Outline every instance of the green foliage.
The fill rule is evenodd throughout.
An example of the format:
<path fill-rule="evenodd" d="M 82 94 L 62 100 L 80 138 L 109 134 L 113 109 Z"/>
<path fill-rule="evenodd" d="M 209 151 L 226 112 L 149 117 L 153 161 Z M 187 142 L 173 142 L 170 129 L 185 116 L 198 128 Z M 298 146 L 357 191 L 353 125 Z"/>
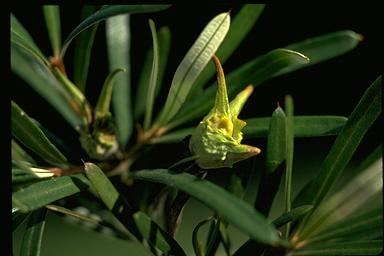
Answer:
<path fill-rule="evenodd" d="M 281 48 L 273 49 L 231 70 L 225 75 L 220 63 L 227 62 L 254 28 L 266 5 L 245 4 L 235 12 L 231 11 L 214 14 L 196 39 L 169 78 L 167 66 L 176 45 L 171 45 L 171 38 L 177 38 L 167 26 L 156 29 L 156 17 L 148 21 L 153 45 L 147 51 L 141 68 L 132 57 L 132 17 L 139 13 L 167 12 L 169 5 L 136 5 L 84 6 L 79 24 L 61 42 L 62 34 L 67 28 L 61 19 L 65 13 L 56 6 L 43 6 L 43 12 L 51 48 L 41 50 L 25 27 L 11 14 L 11 70 L 43 98 L 77 133 L 81 148 L 71 148 L 69 143 L 39 124 L 39 116 L 29 117 L 15 102 L 11 102 L 12 154 L 12 226 L 14 234 L 21 231 L 20 255 L 40 255 L 46 242 L 43 236 L 47 211 L 96 225 L 98 229 L 87 228 L 94 233 L 108 228 L 101 237 L 115 236 L 142 245 L 151 255 L 191 255 L 185 244 L 191 244 L 196 255 L 217 255 L 222 250 L 228 255 L 373 255 L 382 252 L 382 147 L 378 146 L 358 163 L 352 174 L 344 173 L 352 158 L 381 112 L 382 76 L 378 77 L 368 88 L 349 117 L 329 115 L 293 114 L 293 96 L 285 96 L 284 109 L 278 106 L 270 116 L 245 118 L 243 122 L 238 117 L 252 91 L 268 80 L 339 56 L 353 50 L 362 39 L 361 35 L 349 30 L 338 31 L 297 42 Z M 301 178 L 296 168 L 300 165 L 295 146 L 296 138 L 305 139 L 337 136 L 317 174 L 313 173 L 316 168 L 310 162 L 305 171 L 314 177 L 292 202 L 296 180 Z M 184 229 L 188 214 L 183 215 L 183 209 L 190 199 L 196 199 L 212 215 L 199 218 L 190 229 L 187 243 L 176 231 Z M 89 71 L 99 64 L 91 61 L 93 54 L 105 53 L 108 60 L 105 64 L 107 77 L 100 92 L 87 83 Z M 104 30 L 106 49 L 92 49 L 97 30 Z M 173 156 L 179 156 L 181 145 L 190 150 L 166 170 L 162 165 Z M 259 156 L 245 156 L 238 149 L 243 146 L 258 150 Z M 64 59 L 70 43 L 76 41 L 73 60 Z M 152 156 L 164 148 L 159 144 L 168 144 L 163 156 L 168 158 L 161 161 Z M 236 242 L 234 227 L 247 239 L 245 243 Z M 78 163 L 62 152 L 62 148 L 73 150 Z M 283 206 L 276 219 L 271 213 L 274 204 Z M 89 92 L 99 96 L 95 105 L 88 99 Z M 297 113 L 305 113 L 298 101 L 295 107 Z M 240 144 L 243 138 L 258 147 Z M 236 151 L 225 148 L 229 142 L 236 146 Z M 208 84 L 216 72 L 218 83 Z M 197 143 L 204 146 L 204 150 L 193 150 Z M 204 126 L 204 134 L 195 131 Z M 87 216 L 84 210 L 92 213 Z"/>

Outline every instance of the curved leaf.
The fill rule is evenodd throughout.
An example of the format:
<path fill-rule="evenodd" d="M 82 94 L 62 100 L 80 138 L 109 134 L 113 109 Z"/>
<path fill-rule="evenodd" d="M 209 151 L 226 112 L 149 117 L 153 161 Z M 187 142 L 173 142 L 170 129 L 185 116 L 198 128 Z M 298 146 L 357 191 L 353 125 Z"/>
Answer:
<path fill-rule="evenodd" d="M 282 69 L 288 66 L 308 63 L 309 59 L 304 55 L 298 52 L 285 49 L 276 49 L 264 55 L 254 59 L 231 72 L 226 77 L 226 82 L 228 86 L 228 96 L 232 97 L 249 84 L 253 84 L 254 88 L 258 86 Z M 214 84 L 205 90 L 203 94 L 184 106 L 179 112 L 173 121 L 166 126 L 169 130 L 186 122 L 191 121 L 204 115 L 210 111 L 214 104 L 216 89 L 216 85 Z"/>
<path fill-rule="evenodd" d="M 244 39 L 249 33 L 260 16 L 264 9 L 265 4 L 245 4 L 239 11 L 233 19 L 233 21 L 225 38 L 219 48 L 215 54 L 220 60 L 223 65 L 231 55 L 239 46 Z M 191 93 L 202 90 L 203 87 L 209 80 L 212 77 L 216 74 L 216 70 L 213 65 L 207 65 L 201 73 L 198 78 L 195 82 L 192 89 Z"/>
<path fill-rule="evenodd" d="M 89 187 L 89 183 L 83 174 L 75 174 L 77 175 L 64 176 L 57 178 L 52 179 L 45 181 L 40 181 L 18 191 L 13 193 L 12 198 L 12 202 L 13 206 L 19 208 L 23 212 L 28 212 L 39 208 L 45 205 L 53 202 L 60 199 L 74 194 L 84 190 Z"/>
<path fill-rule="evenodd" d="M 21 246 L 20 256 L 36 256 L 40 255 L 41 249 L 42 239 L 45 226 L 46 209 L 42 208 L 31 213 L 28 218 L 28 222 L 26 230 L 24 234 Z"/>
<path fill-rule="evenodd" d="M 95 24 L 106 19 L 120 14 L 133 13 L 147 13 L 159 11 L 166 9 L 171 5 L 113 5 L 111 6 L 104 6 L 99 10 L 81 22 L 68 36 L 64 42 L 61 52 L 61 58 L 63 58 L 68 47 L 72 40 L 79 34 L 86 29 Z"/>
<path fill-rule="evenodd" d="M 313 209 L 313 206 L 311 205 L 304 205 L 293 209 L 290 211 L 283 214 L 279 217 L 271 222 L 276 228 L 278 228 L 286 224 L 286 223 L 294 221 L 306 214 L 311 210 Z"/>
<path fill-rule="evenodd" d="M 160 126 L 166 124 L 180 109 L 189 93 L 194 82 L 203 69 L 211 59 L 211 58 L 218 48 L 229 30 L 230 24 L 230 18 L 229 13 L 221 13 L 212 19 L 206 26 L 192 46 L 179 65 L 176 71 L 163 109 L 157 122 Z"/>
<path fill-rule="evenodd" d="M 134 115 L 136 120 L 143 114 L 145 109 L 146 95 L 148 89 L 149 79 L 149 75 L 152 61 L 153 51 L 151 47 L 147 52 L 142 67 L 137 85 L 137 89 L 135 98 Z M 168 60 L 169 53 L 171 45 L 171 35 L 169 27 L 161 27 L 157 32 L 159 48 L 159 61 L 157 85 L 156 84 L 155 97 L 156 97 L 160 91 L 162 84 L 163 77 L 165 72 Z"/>
<path fill-rule="evenodd" d="M 106 34 L 108 51 L 109 69 L 111 72 L 118 68 L 123 68 L 127 71 L 115 79 L 112 100 L 113 111 L 117 129 L 119 142 L 124 148 L 129 139 L 132 132 L 132 126 L 131 87 L 130 44 L 130 17 L 128 14 L 114 17 L 107 19 L 106 24 Z"/>
<path fill-rule="evenodd" d="M 149 127 L 152 119 L 152 116 L 154 100 L 156 88 L 158 78 L 159 60 L 159 48 L 156 30 L 155 23 L 150 18 L 149 22 L 153 43 L 153 51 L 152 66 L 149 81 L 146 100 L 145 102 L 146 108 L 143 126 L 144 130 L 148 130 Z"/>
<path fill-rule="evenodd" d="M 308 67 L 312 65 L 320 63 L 346 53 L 354 49 L 363 38 L 362 35 L 358 34 L 353 31 L 348 30 L 344 30 L 331 33 L 308 39 L 285 46 L 284 48 L 300 52 L 309 57 L 311 61 L 308 65 L 302 66 L 304 65 L 291 66 L 284 69 L 279 72 L 274 76 L 276 76 L 292 72 L 299 69 Z"/>
<path fill-rule="evenodd" d="M 67 159 L 60 152 L 48 139 L 40 129 L 31 120 L 28 116 L 17 104 L 12 101 L 10 106 L 12 106 L 11 111 L 12 134 L 21 142 L 26 146 L 39 155 L 48 162 L 55 164 L 68 164 Z"/>
<path fill-rule="evenodd" d="M 161 183 L 177 188 L 194 197 L 210 208 L 218 213 L 218 214 L 238 228 L 260 242 L 272 245 L 276 245 L 281 242 L 275 230 L 267 221 L 264 216 L 254 210 L 253 207 L 242 201 L 237 197 L 231 194 L 220 187 L 208 181 L 200 179 L 188 173 L 177 173 L 162 169 L 158 169 L 154 170 L 142 170 L 132 173 L 132 176 L 137 179 Z"/>

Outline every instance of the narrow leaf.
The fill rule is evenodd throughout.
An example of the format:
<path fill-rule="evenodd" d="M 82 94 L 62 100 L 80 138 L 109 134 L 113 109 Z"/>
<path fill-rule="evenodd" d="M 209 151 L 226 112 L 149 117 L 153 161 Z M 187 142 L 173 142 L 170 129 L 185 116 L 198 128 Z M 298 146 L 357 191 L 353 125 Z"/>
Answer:
<path fill-rule="evenodd" d="M 29 213 L 25 213 L 18 211 L 12 213 L 12 231 L 14 232 L 17 228 L 29 215 Z"/>
<path fill-rule="evenodd" d="M 13 72 L 25 81 L 52 106 L 70 123 L 73 128 L 77 129 L 81 123 L 81 119 L 71 107 L 71 96 L 65 91 L 52 73 L 50 69 L 39 60 L 22 49 L 12 43 L 11 46 L 11 68 Z"/>
<path fill-rule="evenodd" d="M 107 19 L 106 24 L 106 34 L 108 51 L 109 69 L 111 72 L 117 68 L 123 68 L 126 70 L 125 74 L 116 78 L 112 98 L 112 103 L 117 129 L 119 142 L 124 148 L 129 139 L 132 132 L 131 93 L 131 86 L 130 45 L 130 17 L 128 14 L 114 17 Z M 99 12 L 104 9 L 102 8 Z"/>
<path fill-rule="evenodd" d="M 198 223 L 194 229 L 193 228 L 192 238 L 193 248 L 196 255 L 197 256 L 202 256 L 204 255 L 204 251 L 203 244 L 198 238 L 198 232 L 202 226 L 209 222 L 215 220 L 212 218 L 208 218 Z"/>
<path fill-rule="evenodd" d="M 22 148 L 21 147 L 13 138 L 11 141 L 11 150 L 12 160 L 14 160 L 20 162 L 28 162 L 34 164 L 35 164 L 35 162 L 33 158 Z"/>
<path fill-rule="evenodd" d="M 276 76 L 292 72 L 299 69 L 308 67 L 325 61 L 339 56 L 348 52 L 352 50 L 363 40 L 363 36 L 352 31 L 348 30 L 344 30 L 331 33 L 308 39 L 285 46 L 284 48 L 300 52 L 309 57 L 311 61 L 308 65 L 302 66 L 304 65 L 291 66 L 284 69 L 279 72 L 274 76 Z"/>
<path fill-rule="evenodd" d="M 309 59 L 304 55 L 298 52 L 285 49 L 276 49 L 264 55 L 254 59 L 231 72 L 226 77 L 226 82 L 228 86 L 228 94 L 230 98 L 233 97 L 247 85 L 252 84 L 255 88 L 270 78 L 280 70 L 288 66 L 308 63 Z M 178 126 L 186 122 L 191 121 L 204 115 L 210 111 L 214 104 L 216 89 L 216 85 L 212 85 L 206 89 L 202 95 L 184 106 L 179 112 L 173 121 L 167 125 L 168 129 Z"/>
<path fill-rule="evenodd" d="M 34 211 L 29 215 L 27 227 L 23 237 L 22 243 L 21 245 L 20 256 L 38 256 L 41 252 L 41 248 L 42 240 L 45 224 L 46 209 L 42 208 Z"/>
<path fill-rule="evenodd" d="M 134 116 L 136 120 L 143 114 L 146 107 L 145 103 L 146 101 L 146 95 L 148 88 L 149 82 L 149 78 L 150 70 L 152 62 L 153 54 L 153 48 L 148 49 L 143 63 L 138 82 L 135 99 Z M 170 31 L 168 27 L 162 27 L 157 31 L 159 50 L 159 56 L 158 75 L 156 88 L 155 93 L 155 97 L 159 94 L 162 84 L 163 78 L 167 65 L 168 58 L 171 45 L 171 35 Z"/>
<path fill-rule="evenodd" d="M 278 228 L 286 224 L 286 223 L 294 221 L 302 217 L 306 214 L 311 210 L 313 209 L 313 206 L 311 205 L 303 205 L 283 214 L 279 217 L 271 222 L 277 228 Z"/>
<path fill-rule="evenodd" d="M 114 80 L 119 72 L 125 72 L 125 69 L 121 68 L 117 68 L 117 69 L 111 72 L 108 76 L 105 81 L 101 92 L 98 99 L 95 109 L 95 113 L 98 112 L 96 113 L 104 114 L 110 112 L 110 106 L 114 82 Z"/>
<path fill-rule="evenodd" d="M 21 142 L 26 146 L 39 155 L 45 160 L 53 164 L 67 164 L 67 159 L 60 152 L 48 139 L 40 129 L 31 120 L 28 116 L 17 104 L 12 101 L 11 103 L 12 127 L 12 134 Z"/>
<path fill-rule="evenodd" d="M 164 169 L 157 169 L 155 170 L 143 170 L 132 173 L 134 178 L 149 181 L 161 183 L 177 188 L 194 197 L 216 212 L 230 223 L 260 242 L 273 245 L 279 244 L 280 240 L 277 235 L 275 230 L 268 224 L 266 219 L 259 213 L 254 210 L 253 207 L 216 185 L 208 181 L 200 179 L 188 173 L 174 173 Z"/>
<path fill-rule="evenodd" d="M 41 51 L 37 46 L 30 35 L 27 31 L 12 13 L 11 13 L 10 17 L 11 25 L 11 42 L 28 51 L 32 54 L 40 61 L 48 65 L 50 63 Z"/>
<path fill-rule="evenodd" d="M 191 135 L 194 129 L 194 127 L 190 127 L 190 128 L 181 129 L 173 132 L 168 133 L 162 136 L 155 138 L 150 141 L 150 143 L 154 144 L 163 143 L 178 143 L 182 141 L 184 139 L 186 139 L 186 137 Z"/>
<path fill-rule="evenodd" d="M 383 240 L 374 240 L 372 241 L 357 241 L 337 243 L 324 243 L 316 245 L 308 246 L 301 249 L 295 250 L 288 254 L 289 256 L 314 255 L 319 255 L 323 256 L 330 255 L 349 255 L 377 255 L 382 252 L 383 246 Z"/>
<path fill-rule="evenodd" d="M 111 210 L 127 229 L 141 242 L 143 236 L 148 242 L 155 246 L 163 252 L 173 255 L 185 255 L 182 249 L 174 239 L 159 226 L 154 222 L 145 214 L 141 212 L 135 212 L 127 202 L 120 194 L 102 171 L 97 165 L 90 163 L 85 163 L 85 171 L 86 175 L 102 200 L 109 210 Z"/>
<path fill-rule="evenodd" d="M 151 123 L 152 117 L 153 107 L 158 76 L 159 62 L 159 49 L 155 23 L 150 18 L 149 22 L 153 43 L 153 58 L 151 71 L 149 81 L 146 100 L 146 108 L 144 120 L 144 130 L 148 130 Z"/>
<path fill-rule="evenodd" d="M 287 141 L 286 134 L 286 116 L 283 110 L 279 106 L 273 113 L 270 119 L 268 134 L 267 146 L 266 151 L 266 158 L 265 165 L 267 173 L 271 173 L 275 171 L 282 163 L 286 158 L 286 149 L 287 151 L 286 145 Z"/>
<path fill-rule="evenodd" d="M 81 22 L 68 36 L 64 42 L 61 52 L 61 58 L 63 58 L 68 47 L 72 40 L 79 34 L 86 29 L 99 22 L 111 17 L 122 14 L 133 13 L 147 13 L 159 11 L 166 9 L 171 5 L 113 5 L 111 6 L 104 6 L 99 10 Z"/>
<path fill-rule="evenodd" d="M 12 202 L 13 206 L 19 208 L 23 212 L 28 212 L 39 208 L 45 205 L 74 194 L 84 190 L 89 187 L 89 183 L 83 174 L 77 174 L 75 175 L 65 176 L 35 183 L 12 194 Z"/>
<path fill-rule="evenodd" d="M 58 57 L 60 53 L 61 47 L 61 26 L 60 11 L 60 7 L 57 5 L 45 5 L 42 7 L 43 11 L 50 41 L 53 53 L 53 56 Z"/>
<path fill-rule="evenodd" d="M 310 243 L 321 241 L 329 240 L 338 238 L 339 239 L 343 239 L 345 236 L 350 238 L 351 234 L 360 240 L 363 233 L 375 233 L 375 230 L 379 230 L 382 236 L 383 218 L 383 211 L 381 207 L 380 207 L 352 218 L 348 218 L 339 222 L 325 230 L 310 240 Z"/>
<path fill-rule="evenodd" d="M 221 13 L 211 20 L 206 26 L 192 46 L 185 56 L 175 72 L 165 105 L 160 115 L 158 123 L 160 125 L 166 124 L 179 110 L 183 104 L 194 82 L 200 73 L 210 60 L 222 42 L 229 29 L 230 23 L 230 18 L 229 13 Z"/>
<path fill-rule="evenodd" d="M 341 133 L 340 133 L 323 163 L 319 174 L 315 179 L 311 187 L 308 192 L 307 197 L 308 202 L 312 202 L 315 207 L 319 204 L 335 183 L 338 177 L 348 163 L 356 149 L 362 140 L 364 135 L 381 112 L 381 102 L 382 80 L 381 75 L 367 90 L 350 116 Z"/>
<path fill-rule="evenodd" d="M 286 160 L 285 183 L 285 212 L 290 212 L 291 211 L 292 177 L 292 170 L 294 150 L 294 123 L 293 119 L 294 111 L 293 100 L 291 96 L 287 95 L 285 98 L 285 110 L 287 114 L 286 137 Z M 288 223 L 286 227 L 286 231 L 285 233 L 287 239 L 289 237 L 290 227 L 290 223 Z"/>
<path fill-rule="evenodd" d="M 85 91 L 90 62 L 92 49 L 94 40 L 98 26 L 98 22 L 96 24 L 79 34 L 75 41 L 74 57 L 73 76 L 73 80 L 80 90 L 80 91 L 84 92 Z M 99 6 L 89 5 L 85 5 L 82 9 L 81 15 L 83 20 L 89 16 L 97 10 Z"/>
<path fill-rule="evenodd" d="M 239 11 L 234 18 L 226 37 L 215 54 L 220 60 L 223 65 L 226 61 L 239 46 L 244 39 L 249 33 L 260 16 L 264 9 L 265 5 L 263 4 L 245 4 Z M 194 84 L 191 94 L 196 91 L 200 91 L 203 87 L 209 80 L 212 77 L 217 73 L 213 65 L 207 65 L 201 73 L 198 78 Z"/>

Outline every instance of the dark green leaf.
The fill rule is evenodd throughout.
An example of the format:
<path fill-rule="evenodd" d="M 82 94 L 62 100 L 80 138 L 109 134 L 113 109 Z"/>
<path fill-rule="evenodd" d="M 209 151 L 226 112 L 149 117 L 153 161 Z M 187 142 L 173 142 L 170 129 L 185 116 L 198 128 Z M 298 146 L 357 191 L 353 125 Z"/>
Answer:
<path fill-rule="evenodd" d="M 276 76 L 288 73 L 299 69 L 308 67 L 336 57 L 346 53 L 354 49 L 363 38 L 361 35 L 349 30 L 343 30 L 304 40 L 304 41 L 297 42 L 284 47 L 288 49 L 300 52 L 310 58 L 309 64 L 304 66 L 300 65 L 288 67 L 282 70 L 276 74 Z"/>
<path fill-rule="evenodd" d="M 39 208 L 45 205 L 87 189 L 89 187 L 89 183 L 83 174 L 77 174 L 75 175 L 65 176 L 35 183 L 12 194 L 12 204 L 23 212 L 28 212 Z"/>
<path fill-rule="evenodd" d="M 41 51 L 36 45 L 29 33 L 27 31 L 16 18 L 12 13 L 11 15 L 11 42 L 26 50 L 39 60 L 46 64 L 50 64 L 49 63 L 47 59 Z"/>
<path fill-rule="evenodd" d="M 74 57 L 73 76 L 73 80 L 74 82 L 83 93 L 86 87 L 86 83 L 88 74 L 92 48 L 94 40 L 98 26 L 98 22 L 89 29 L 79 34 L 75 41 Z M 82 21 L 96 11 L 99 7 L 92 5 L 85 5 L 82 10 L 81 17 L 82 15 Z"/>
<path fill-rule="evenodd" d="M 35 164 L 35 162 L 33 158 L 26 152 L 25 152 L 23 148 L 21 148 L 19 144 L 13 139 L 11 141 L 11 150 L 12 160 L 14 160 L 20 162 L 28 162 L 32 164 Z"/>
<path fill-rule="evenodd" d="M 132 208 L 120 194 L 102 171 L 97 165 L 90 163 L 85 163 L 85 173 L 100 197 L 109 210 L 111 210 L 127 229 L 141 241 L 143 236 L 148 242 L 155 246 L 163 252 L 173 255 L 185 255 L 182 249 L 174 239 L 145 214 L 141 212 L 134 212 Z"/>
<path fill-rule="evenodd" d="M 11 70 L 24 80 L 39 94 L 55 108 L 71 125 L 75 130 L 81 123 L 81 119 L 71 107 L 71 96 L 64 89 L 52 73 L 49 68 L 27 52 L 12 43 L 11 48 Z"/>
<path fill-rule="evenodd" d="M 220 60 L 223 65 L 226 61 L 239 46 L 244 39 L 249 33 L 260 16 L 264 9 L 265 5 L 263 4 L 245 4 L 239 11 L 234 18 L 226 37 L 216 53 L 216 55 Z M 208 64 L 198 78 L 194 84 L 191 94 L 196 91 L 200 91 L 203 87 L 209 80 L 212 77 L 216 74 L 216 70 L 213 65 Z"/>
<path fill-rule="evenodd" d="M 98 99 L 95 109 L 95 113 L 104 114 L 110 112 L 110 106 L 114 82 L 114 80 L 116 76 L 119 72 L 125 72 L 125 69 L 121 68 L 117 68 L 109 74 L 105 81 L 101 92 Z"/>
<path fill-rule="evenodd" d="M 191 89 L 194 82 L 198 76 L 211 59 L 213 55 L 221 44 L 229 29 L 230 25 L 230 18 L 229 13 L 221 13 L 213 18 L 206 26 L 187 53 L 179 65 L 176 71 L 163 109 L 157 122 L 160 125 L 167 124 L 178 112 L 185 101 Z"/>
<path fill-rule="evenodd" d="M 150 126 L 152 119 L 152 115 L 154 102 L 157 83 L 158 78 L 159 60 L 159 49 L 155 23 L 150 18 L 149 22 L 153 43 L 153 51 L 152 66 L 150 74 L 149 83 L 147 92 L 147 96 L 145 102 L 146 103 L 144 122 L 143 126 L 144 130 L 148 130 Z"/>
<path fill-rule="evenodd" d="M 289 255 L 295 256 L 308 255 L 335 256 L 348 255 L 377 255 L 382 252 L 383 246 L 383 240 L 374 240 L 372 241 L 357 241 L 338 243 L 323 243 L 316 245 L 309 245 L 303 248 L 296 250 L 292 251 Z"/>
<path fill-rule="evenodd" d="M 161 143 L 179 143 L 188 136 L 191 135 L 194 129 L 194 127 L 190 127 L 190 128 L 181 129 L 173 132 L 168 133 L 162 136 L 155 138 L 150 141 L 150 143 L 154 144 Z"/>
<path fill-rule="evenodd" d="M 131 90 L 131 81 L 130 46 L 131 42 L 130 27 L 130 16 L 128 15 L 122 15 L 115 17 L 109 18 L 106 23 L 106 31 L 109 65 L 109 70 L 112 71 L 118 68 L 123 68 L 127 71 L 122 75 L 116 78 L 112 97 L 114 116 L 117 128 L 119 142 L 124 148 L 130 137 L 133 125 L 132 123 Z"/>
<path fill-rule="evenodd" d="M 12 108 L 11 108 L 12 133 L 16 138 L 26 146 L 39 155 L 48 162 L 55 164 L 67 164 L 67 159 L 60 152 L 48 139 L 35 123 L 33 123 L 26 113 L 15 103 L 12 100 L 11 104 Z"/>
<path fill-rule="evenodd" d="M 41 249 L 42 240 L 45 224 L 46 209 L 42 208 L 34 211 L 29 215 L 26 230 L 24 234 L 21 246 L 20 256 L 36 256 L 40 255 Z"/>
<path fill-rule="evenodd" d="M 235 196 L 229 193 L 223 189 L 212 183 L 201 179 L 187 173 L 175 173 L 162 169 L 158 169 L 156 170 L 143 170 L 132 173 L 134 178 L 144 180 L 161 183 L 177 188 L 194 197 L 216 212 L 230 223 L 257 240 L 267 244 L 275 245 L 279 244 L 280 240 L 277 235 L 275 230 L 268 224 L 266 219 L 259 213 L 254 210 L 253 207 L 240 200 Z"/>
<path fill-rule="evenodd" d="M 307 201 L 312 203 L 316 207 L 322 200 L 335 183 L 338 177 L 348 163 L 356 149 L 362 140 L 364 135 L 381 112 L 381 103 L 382 79 L 381 75 L 367 90 L 353 111 L 343 129 L 337 138 L 326 158 L 323 163 L 319 174 L 315 179 L 307 195 Z"/>
<path fill-rule="evenodd" d="M 286 131 L 286 160 L 285 183 L 285 212 L 290 212 L 291 211 L 292 177 L 292 170 L 294 150 L 294 120 L 293 122 L 294 110 L 293 99 L 289 94 L 285 98 L 285 110 L 287 114 Z M 290 227 L 290 223 L 287 223 L 286 230 L 285 234 L 287 238 L 289 237 Z"/>
<path fill-rule="evenodd" d="M 201 227 L 207 223 L 214 220 L 214 219 L 210 217 L 210 218 L 204 220 L 198 223 L 194 229 L 193 228 L 192 238 L 193 248 L 196 255 L 197 256 L 202 256 L 204 255 L 204 251 L 203 247 L 202 242 L 198 240 L 198 232 Z"/>
<path fill-rule="evenodd" d="M 29 213 L 25 213 L 18 211 L 12 213 L 12 231 L 14 232 L 19 225 L 28 217 Z"/>
<path fill-rule="evenodd" d="M 309 59 L 304 55 L 298 52 L 285 49 L 276 49 L 266 54 L 255 59 L 243 65 L 230 73 L 226 77 L 226 82 L 228 86 L 228 96 L 233 97 L 247 85 L 252 84 L 255 88 L 270 78 L 280 70 L 288 66 L 308 63 Z M 184 123 L 198 118 L 208 113 L 214 104 L 216 89 L 216 85 L 214 84 L 205 90 L 203 94 L 184 106 L 179 112 L 173 121 L 167 125 L 168 129 L 175 127 Z"/>
<path fill-rule="evenodd" d="M 266 157 L 265 166 L 267 173 L 271 173 L 275 171 L 281 164 L 286 158 L 286 152 L 287 148 L 286 146 L 287 142 L 286 131 L 286 116 L 283 110 L 279 106 L 273 113 L 270 119 L 269 127 L 268 132 L 268 138 L 266 152 Z"/>
<path fill-rule="evenodd" d="M 60 7 L 57 5 L 45 5 L 42 7 L 43 11 L 50 41 L 53 53 L 53 56 L 58 57 L 60 53 L 61 47 L 61 26 L 60 11 Z"/>
<path fill-rule="evenodd" d="M 310 243 L 334 239 L 341 239 L 345 240 L 344 237 L 348 237 L 348 240 L 351 240 L 351 236 L 354 236 L 354 239 L 358 239 L 360 240 L 364 233 L 377 233 L 382 235 L 383 229 L 383 211 L 382 207 L 364 213 L 359 215 L 352 218 L 348 218 L 337 223 L 331 226 L 310 240 Z"/>
<path fill-rule="evenodd" d="M 63 58 L 68 47 L 71 41 L 79 34 L 86 29 L 99 22 L 111 17 L 122 14 L 133 13 L 147 13 L 159 11 L 166 9 L 171 5 L 113 5 L 109 6 L 105 6 L 101 8 L 101 9 L 85 19 L 71 32 L 64 42 L 61 52 L 61 57 Z"/>
<path fill-rule="evenodd" d="M 327 116 L 294 116 L 293 120 L 295 125 L 294 126 L 294 133 L 295 137 L 313 137 L 324 136 L 337 135 L 341 130 L 347 121 L 347 117 L 337 116 Z M 264 117 L 260 118 L 256 118 L 246 119 L 247 124 L 243 130 L 245 138 L 249 138 L 266 137 L 268 133 L 268 129 L 270 118 L 268 117 Z"/>
<path fill-rule="evenodd" d="M 283 214 L 279 217 L 271 222 L 277 228 L 278 228 L 286 224 L 286 223 L 294 221 L 302 217 L 312 209 L 314 207 L 311 205 L 303 205 Z"/>

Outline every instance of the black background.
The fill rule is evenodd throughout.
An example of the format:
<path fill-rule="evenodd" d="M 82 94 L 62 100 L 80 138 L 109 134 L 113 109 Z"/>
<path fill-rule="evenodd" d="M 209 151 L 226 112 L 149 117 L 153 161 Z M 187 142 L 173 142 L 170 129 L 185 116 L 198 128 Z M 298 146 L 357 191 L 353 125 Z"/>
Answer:
<path fill-rule="evenodd" d="M 347 54 L 311 67 L 280 77 L 269 80 L 255 90 L 244 109 L 242 118 L 271 115 L 278 101 L 282 104 L 285 94 L 290 94 L 295 98 L 295 115 L 349 115 L 366 89 L 382 72 L 383 53 L 382 28 L 378 6 L 365 4 L 353 4 L 307 3 L 305 4 L 268 4 L 254 27 L 239 48 L 223 66 L 225 72 L 228 73 L 241 64 L 270 50 L 312 37 L 340 30 L 349 29 L 364 35 L 364 39 L 357 48 Z M 132 67 L 132 90 L 135 91 L 135 86 L 145 54 L 145 50 L 151 47 L 152 42 L 148 25 L 148 18 L 153 18 L 158 29 L 164 25 L 169 26 L 172 34 L 172 44 L 162 93 L 156 102 L 157 106 L 164 102 L 173 74 L 183 57 L 206 24 L 218 13 L 232 9 L 232 13 L 236 14 L 240 7 L 239 5 L 220 4 L 212 5 L 187 5 L 176 4 L 167 10 L 158 13 L 133 15 L 131 21 L 132 51 L 131 55 Z M 79 148 L 79 142 L 73 139 L 78 136 L 50 105 L 18 78 L 14 77 L 12 98 L 30 115 L 56 133 L 74 148 Z M 108 73 L 106 52 L 104 22 L 98 29 L 93 49 L 86 94 L 91 104 L 95 104 L 100 89 Z M 33 37 L 36 43 L 48 57 L 51 52 L 43 16 L 40 6 L 19 8 L 15 6 L 12 11 Z M 79 22 L 81 5 L 64 5 L 61 9 L 63 40 Z M 378 120 L 359 150 L 369 150 L 382 141 Z M 64 60 L 69 75 L 72 71 L 73 47 L 72 43 Z M 334 138 L 307 140 L 315 147 L 332 142 Z"/>

